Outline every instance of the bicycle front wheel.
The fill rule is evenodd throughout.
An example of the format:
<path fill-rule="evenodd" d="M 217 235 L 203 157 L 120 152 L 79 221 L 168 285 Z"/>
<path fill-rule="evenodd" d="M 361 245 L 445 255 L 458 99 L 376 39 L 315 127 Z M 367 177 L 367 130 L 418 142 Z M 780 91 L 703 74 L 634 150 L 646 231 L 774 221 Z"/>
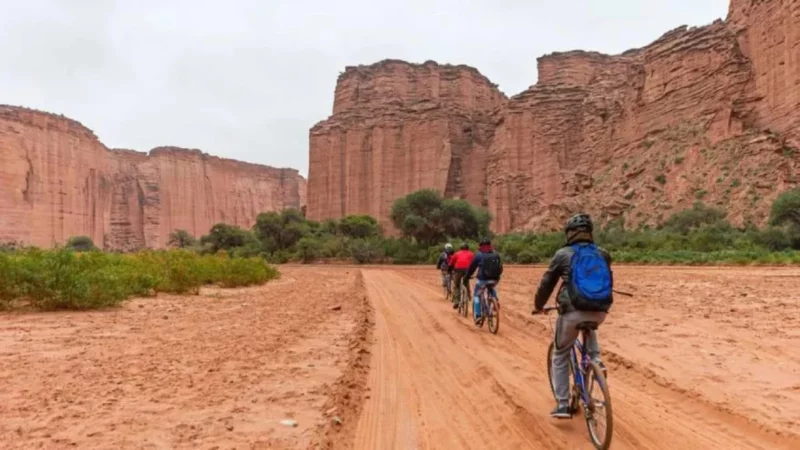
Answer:
<path fill-rule="evenodd" d="M 555 394 L 555 386 L 553 380 L 552 365 L 553 353 L 555 349 L 555 342 L 551 342 L 550 346 L 548 347 L 547 360 L 547 369 L 549 385 L 550 385 L 554 400 L 557 400 Z"/>
<path fill-rule="evenodd" d="M 585 377 L 588 393 L 590 403 L 585 411 L 587 425 L 590 437 L 596 449 L 601 450 L 605 450 L 609 448 L 612 439 L 613 423 L 613 419 L 610 394 L 605 377 L 600 367 L 595 363 L 591 363 Z"/>

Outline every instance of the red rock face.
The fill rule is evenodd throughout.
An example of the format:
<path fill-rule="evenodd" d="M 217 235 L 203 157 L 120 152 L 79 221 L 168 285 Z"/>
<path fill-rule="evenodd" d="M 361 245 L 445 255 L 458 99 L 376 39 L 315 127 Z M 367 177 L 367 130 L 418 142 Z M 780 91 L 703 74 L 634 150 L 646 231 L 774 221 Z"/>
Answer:
<path fill-rule="evenodd" d="M 88 235 L 98 244 L 108 249 L 128 250 L 146 247 L 159 248 L 166 245 L 169 233 L 177 229 L 184 229 L 196 236 L 204 234 L 216 223 L 224 222 L 246 227 L 253 225 L 257 213 L 304 205 L 305 181 L 294 169 L 279 169 L 212 157 L 199 151 L 173 148 L 156 148 L 148 154 L 125 150 L 108 150 L 87 127 L 65 117 L 14 107 L 0 105 L 0 242 L 20 241 L 39 246 L 47 246 L 66 242 L 71 236 Z"/>
<path fill-rule="evenodd" d="M 423 188 L 435 188 L 451 197 L 459 196 L 480 204 L 485 197 L 483 180 L 485 176 L 484 161 L 494 128 L 490 113 L 505 101 L 505 97 L 477 70 L 463 66 L 443 66 L 432 62 L 416 65 L 398 61 L 386 61 L 367 67 L 350 67 L 340 76 L 336 91 L 333 117 L 314 126 L 310 133 L 310 150 L 308 214 L 311 219 L 322 219 L 358 213 L 368 213 L 378 218 L 385 227 L 389 226 L 388 218 L 392 202 L 406 193 Z"/>
<path fill-rule="evenodd" d="M 548 55 L 539 59 L 539 82 L 533 87 L 507 100 L 477 71 L 463 66 L 414 65 L 393 61 L 349 69 L 339 78 L 333 116 L 311 129 L 308 215 L 319 219 L 357 213 L 373 214 L 387 226 L 391 202 L 420 187 L 437 188 L 448 197 L 461 196 L 488 207 L 494 218 L 493 229 L 501 232 L 520 229 L 556 229 L 570 213 L 585 209 L 603 222 L 623 219 L 627 225 L 654 224 L 699 200 L 726 209 L 732 222 L 764 224 L 772 200 L 782 191 L 797 184 L 800 124 L 800 1 L 733 1 L 728 20 L 697 28 L 679 27 L 645 48 L 614 56 L 578 51 Z M 458 128 L 474 130 L 472 137 L 457 133 Z"/>

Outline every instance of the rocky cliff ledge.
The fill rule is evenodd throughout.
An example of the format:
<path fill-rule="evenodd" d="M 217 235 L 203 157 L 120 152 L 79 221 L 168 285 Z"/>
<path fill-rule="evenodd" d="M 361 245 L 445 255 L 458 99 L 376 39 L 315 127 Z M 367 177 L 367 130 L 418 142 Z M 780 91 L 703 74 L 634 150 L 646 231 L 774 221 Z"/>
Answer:
<path fill-rule="evenodd" d="M 647 47 L 613 55 L 576 51 L 540 57 L 538 84 L 508 99 L 474 68 L 426 63 L 419 65 L 389 59 L 370 66 L 348 67 L 338 80 L 332 116 L 311 128 L 308 197 L 308 215 L 316 220 L 358 213 L 375 215 L 386 226 L 392 200 L 420 188 L 436 188 L 449 197 L 463 197 L 492 211 L 495 231 L 556 228 L 568 214 L 579 209 L 587 210 L 604 221 L 623 220 L 629 225 L 652 224 L 698 200 L 724 208 L 734 223 L 765 223 L 771 201 L 783 190 L 798 184 L 800 148 L 800 0 L 732 0 L 728 18 L 703 27 L 673 29 Z"/>
<path fill-rule="evenodd" d="M 104 248 L 124 250 L 164 247 L 170 231 L 184 229 L 197 236 L 207 233 L 213 224 L 223 222 L 250 227 L 258 213 L 293 207 L 302 207 L 305 203 L 305 181 L 295 169 L 279 169 L 214 157 L 199 151 L 169 147 L 156 148 L 147 153 L 124 150 L 108 150 L 91 131 L 76 121 L 61 116 L 12 106 L 0 106 L 0 242 L 19 241 L 41 246 L 63 243 L 72 236 L 87 235 Z"/>

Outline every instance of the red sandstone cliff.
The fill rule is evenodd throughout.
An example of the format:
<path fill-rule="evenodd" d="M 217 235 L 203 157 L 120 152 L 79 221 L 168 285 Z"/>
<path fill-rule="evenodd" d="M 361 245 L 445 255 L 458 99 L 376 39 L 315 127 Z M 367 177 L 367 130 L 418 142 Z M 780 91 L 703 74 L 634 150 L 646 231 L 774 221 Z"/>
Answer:
<path fill-rule="evenodd" d="M 223 222 L 250 227 L 258 213 L 304 205 L 305 181 L 294 169 L 279 169 L 213 157 L 199 151 L 174 148 L 155 148 L 148 154 L 125 150 L 108 150 L 89 129 L 65 117 L 16 107 L 0 106 L 0 242 L 19 241 L 41 246 L 63 243 L 72 236 L 89 235 L 97 244 L 109 249 L 159 248 L 165 246 L 169 233 L 176 229 L 184 229 L 197 236 L 204 234 L 216 223 Z"/>
<path fill-rule="evenodd" d="M 484 158 L 494 130 L 491 112 L 504 102 L 505 98 L 490 81 L 476 70 L 465 66 L 440 65 L 432 62 L 416 65 L 400 61 L 388 60 L 371 66 L 348 67 L 339 78 L 335 94 L 334 116 L 311 129 L 308 198 L 308 215 L 312 220 L 358 213 L 368 213 L 378 218 L 386 226 L 392 202 L 406 193 L 425 187 L 435 187 L 448 196 L 459 196 L 480 204 L 484 197 Z"/>
<path fill-rule="evenodd" d="M 614 56 L 579 51 L 547 55 L 539 59 L 538 84 L 508 99 L 475 70 L 464 66 L 414 65 L 393 60 L 349 69 L 338 80 L 333 116 L 311 128 L 308 214 L 318 219 L 354 213 L 375 214 L 385 225 L 393 199 L 422 187 L 437 188 L 447 196 L 461 196 L 490 208 L 496 231 L 556 228 L 569 213 L 583 208 L 605 221 L 621 218 L 628 224 L 657 223 L 664 217 L 699 200 L 725 208 L 734 223 L 764 223 L 772 200 L 784 189 L 797 185 L 800 145 L 800 0 L 733 0 L 728 19 L 700 28 L 677 27 L 647 47 Z M 458 129 L 473 132 L 468 140 Z"/>

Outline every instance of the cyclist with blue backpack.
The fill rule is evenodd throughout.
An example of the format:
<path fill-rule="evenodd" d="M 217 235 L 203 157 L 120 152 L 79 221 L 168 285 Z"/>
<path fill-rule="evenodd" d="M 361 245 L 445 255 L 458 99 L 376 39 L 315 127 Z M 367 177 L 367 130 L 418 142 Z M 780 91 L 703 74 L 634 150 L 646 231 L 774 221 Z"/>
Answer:
<path fill-rule="evenodd" d="M 503 272 L 503 268 L 502 261 L 499 254 L 495 252 L 489 238 L 485 237 L 479 243 L 479 252 L 472 260 L 466 273 L 466 279 L 469 280 L 477 270 L 477 281 L 475 285 L 473 303 L 474 320 L 476 325 L 481 325 L 483 319 L 481 313 L 480 297 L 484 289 L 488 289 L 490 294 L 493 298 L 497 299 L 497 294 L 495 288 L 498 283 Z"/>
<path fill-rule="evenodd" d="M 533 314 L 540 314 L 560 279 L 563 281 L 556 297 L 559 315 L 554 336 L 555 348 L 552 359 L 552 377 L 557 405 L 550 415 L 557 418 L 570 418 L 569 398 L 570 350 L 579 333 L 577 326 L 583 322 L 594 322 L 602 325 L 613 302 L 613 275 L 610 268 L 611 258 L 609 252 L 594 245 L 592 220 L 588 214 L 580 213 L 570 218 L 565 227 L 566 246 L 556 252 L 536 291 Z M 605 370 L 599 359 L 600 350 L 596 331 L 592 331 L 586 343 L 587 350 L 591 358 Z"/>

